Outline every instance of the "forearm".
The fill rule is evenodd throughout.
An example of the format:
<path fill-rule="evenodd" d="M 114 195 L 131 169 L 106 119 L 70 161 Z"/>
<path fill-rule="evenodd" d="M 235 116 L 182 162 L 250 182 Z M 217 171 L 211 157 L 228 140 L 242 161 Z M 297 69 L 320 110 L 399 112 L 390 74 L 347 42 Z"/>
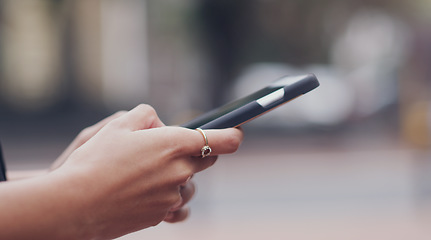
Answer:
<path fill-rule="evenodd" d="M 69 186 L 62 184 L 63 180 L 54 176 L 45 175 L 40 177 L 24 180 L 0 183 L 0 239 L 79 239 L 82 233 L 79 227 L 78 217 L 79 205 L 76 197 L 72 196 L 74 190 L 69 188 Z"/>

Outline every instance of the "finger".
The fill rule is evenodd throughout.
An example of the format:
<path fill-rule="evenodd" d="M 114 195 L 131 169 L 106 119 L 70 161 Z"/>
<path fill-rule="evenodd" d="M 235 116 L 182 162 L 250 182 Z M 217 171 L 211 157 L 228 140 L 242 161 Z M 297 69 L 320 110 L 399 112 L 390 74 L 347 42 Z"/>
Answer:
<path fill-rule="evenodd" d="M 193 182 L 192 181 L 188 181 L 187 183 L 180 187 L 180 194 L 182 198 L 182 199 L 181 203 L 177 206 L 173 207 L 170 211 L 173 212 L 177 211 L 180 209 L 191 200 L 195 192 L 195 186 Z"/>
<path fill-rule="evenodd" d="M 81 144 L 81 145 L 87 141 L 91 138 L 98 132 L 106 125 L 113 120 L 118 118 L 127 113 L 126 111 L 120 111 L 116 113 L 109 116 L 95 124 L 91 126 L 86 128 L 81 132 L 79 137 L 77 138 L 83 140 L 85 141 Z"/>
<path fill-rule="evenodd" d="M 164 221 L 170 223 L 174 223 L 183 221 L 188 217 L 190 212 L 189 208 L 182 208 L 177 211 L 173 212 L 169 212 L 165 218 Z"/>
<path fill-rule="evenodd" d="M 109 116 L 95 124 L 89 127 L 95 132 L 96 133 L 108 123 L 115 119 L 116 119 L 127 113 L 126 111 L 119 111 Z"/>
<path fill-rule="evenodd" d="M 73 150 L 80 146 L 86 142 L 95 135 L 107 124 L 113 120 L 118 118 L 126 113 L 126 111 L 120 111 L 102 120 L 95 124 L 84 129 L 80 132 L 78 136 L 70 146 L 74 148 Z"/>
<path fill-rule="evenodd" d="M 199 131 L 180 127 L 162 127 L 164 128 L 151 129 L 151 131 L 142 131 L 142 136 L 148 137 L 148 135 L 152 135 L 153 143 L 159 146 L 163 146 L 164 149 L 171 149 L 176 150 L 175 152 L 183 156 L 201 156 L 201 148 L 207 144 L 204 137 Z M 240 145 L 243 138 L 243 131 L 237 128 L 228 128 L 230 129 L 210 130 L 204 130 L 208 143 L 212 150 L 211 155 L 216 155 L 232 153 L 236 151 Z"/>
<path fill-rule="evenodd" d="M 126 127 L 132 131 L 142 130 L 146 129 L 155 128 L 165 126 L 159 118 L 155 110 L 150 106 L 145 104 L 141 104 L 136 107 L 120 117 L 114 121 L 122 127 Z"/>
<path fill-rule="evenodd" d="M 239 147 L 243 139 L 243 134 L 242 130 L 235 128 L 228 128 L 230 129 L 212 130 L 203 130 L 204 133 L 208 142 L 208 146 L 211 148 L 211 155 L 215 155 L 226 154 L 234 153 Z M 202 148 L 206 145 L 205 137 L 202 133 L 196 130 L 190 130 L 189 140 L 185 146 L 185 150 L 189 154 L 193 156 L 201 156 L 201 152 Z"/>
<path fill-rule="evenodd" d="M 197 173 L 202 171 L 210 167 L 215 164 L 216 160 L 218 159 L 218 155 L 213 155 L 215 156 L 210 156 L 203 158 L 201 156 L 197 157 L 191 157 L 190 160 L 194 172 Z"/>

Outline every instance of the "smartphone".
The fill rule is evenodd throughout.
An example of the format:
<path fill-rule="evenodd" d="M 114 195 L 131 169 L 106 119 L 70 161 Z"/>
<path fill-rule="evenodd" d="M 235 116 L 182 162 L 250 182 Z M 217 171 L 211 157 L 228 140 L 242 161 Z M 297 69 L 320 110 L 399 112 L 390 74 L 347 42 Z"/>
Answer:
<path fill-rule="evenodd" d="M 308 75 L 294 76 L 286 76 L 281 78 L 270 84 L 266 87 L 249 95 L 208 112 L 182 125 L 182 127 L 193 129 L 199 128 L 204 129 L 219 129 L 237 127 L 272 110 L 277 107 L 298 97 L 316 88 L 320 85 L 319 82 L 314 74 L 306 74 Z"/>

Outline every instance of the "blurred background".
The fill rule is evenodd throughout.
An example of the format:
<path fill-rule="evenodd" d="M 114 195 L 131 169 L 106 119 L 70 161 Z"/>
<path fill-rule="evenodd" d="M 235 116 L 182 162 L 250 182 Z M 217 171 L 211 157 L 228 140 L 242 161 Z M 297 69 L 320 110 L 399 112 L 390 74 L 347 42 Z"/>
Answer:
<path fill-rule="evenodd" d="M 292 74 L 315 73 L 322 84 L 318 89 L 244 126 L 246 138 L 237 154 L 221 157 L 213 168 L 196 176 L 198 191 L 192 203 L 192 214 L 189 221 L 175 225 L 165 224 L 126 236 L 122 239 L 290 239 L 428 239 L 431 235 L 431 156 L 430 152 L 431 48 L 431 0 L 400 1 L 378 0 L 235 0 L 182 0 L 146 0 L 0 0 L 0 133 L 8 170 L 40 169 L 48 167 L 80 130 L 117 111 L 132 108 L 141 102 L 152 105 L 166 124 L 180 124 L 205 111 L 252 92 L 282 76 Z"/>

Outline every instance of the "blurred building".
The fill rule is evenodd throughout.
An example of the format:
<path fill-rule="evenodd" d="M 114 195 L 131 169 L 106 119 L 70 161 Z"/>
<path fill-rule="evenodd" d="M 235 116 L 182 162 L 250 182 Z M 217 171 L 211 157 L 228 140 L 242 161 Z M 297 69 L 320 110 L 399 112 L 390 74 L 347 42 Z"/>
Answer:
<path fill-rule="evenodd" d="M 28 114 L 55 113 L 60 109 L 85 109 L 105 114 L 122 109 L 129 109 L 142 102 L 151 104 L 157 109 L 163 120 L 170 124 L 180 123 L 194 114 L 222 104 L 231 99 L 248 93 L 284 74 L 315 72 L 324 83 L 315 97 L 326 99 L 320 104 L 330 106 L 329 112 L 321 111 L 323 106 L 312 107 L 300 102 L 296 103 L 303 113 L 296 111 L 294 115 L 305 115 L 297 120 L 318 124 L 338 124 L 377 114 L 390 106 L 397 110 L 399 101 L 414 98 L 408 89 L 416 88 L 416 81 L 400 79 L 403 73 L 411 71 L 409 79 L 422 78 L 427 70 L 413 61 L 426 61 L 426 52 L 419 49 L 429 39 L 427 31 L 423 26 L 427 19 L 426 14 L 417 14 L 416 9 L 424 9 L 426 1 L 403 3 L 384 1 L 331 0 L 319 1 L 217 1 L 152 1 L 130 0 L 121 2 L 109 0 L 74 1 L 68 0 L 35 0 L 21 1 L 3 0 L 1 4 L 1 50 L 0 109 Z"/>
<path fill-rule="evenodd" d="M 194 105 L 202 107 L 208 105 L 203 88 L 197 87 L 201 82 L 204 65 L 187 21 L 193 10 L 193 3 L 130 1 L 45 1 L 6 1 L 1 2 L 2 19 L 1 24 L 1 91 L 1 106 L 13 113 L 17 112 L 35 114 L 48 112 L 53 113 L 59 109 L 90 109 L 95 111 L 108 112 L 131 108 L 140 103 L 149 103 L 157 108 L 164 119 L 176 118 L 183 111 Z"/>

